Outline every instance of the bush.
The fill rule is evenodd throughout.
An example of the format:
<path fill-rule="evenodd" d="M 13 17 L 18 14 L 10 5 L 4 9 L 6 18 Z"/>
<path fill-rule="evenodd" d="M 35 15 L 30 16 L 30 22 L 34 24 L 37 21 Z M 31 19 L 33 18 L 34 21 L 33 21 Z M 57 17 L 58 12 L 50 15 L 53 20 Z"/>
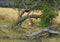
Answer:
<path fill-rule="evenodd" d="M 40 26 L 43 27 L 47 27 L 52 25 L 53 19 L 54 18 L 56 17 L 56 13 L 55 10 L 50 9 L 46 4 L 43 9 L 42 14 L 40 16 L 41 21 L 40 22 Z"/>

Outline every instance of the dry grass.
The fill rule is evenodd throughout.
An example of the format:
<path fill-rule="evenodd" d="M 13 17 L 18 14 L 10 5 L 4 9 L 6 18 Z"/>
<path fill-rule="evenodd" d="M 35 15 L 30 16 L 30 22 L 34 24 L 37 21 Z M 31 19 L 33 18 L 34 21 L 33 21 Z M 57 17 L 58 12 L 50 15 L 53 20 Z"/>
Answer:
<path fill-rule="evenodd" d="M 7 16 L 7 18 L 6 19 L 9 20 L 12 19 L 12 20 L 15 19 L 16 20 L 18 16 L 18 12 L 17 9 L 12 9 L 12 8 L 0 8 L 0 15 L 4 17 Z M 20 32 L 26 32 L 26 34 L 29 34 L 38 30 L 39 28 L 34 26 L 34 28 L 33 27 L 32 28 L 24 28 L 24 29 L 20 29 L 21 30 Z M 28 42 L 28 41 L 25 41 L 25 40 L 0 39 L 0 42 Z M 58 40 L 56 38 L 50 38 L 49 41 L 46 41 L 46 42 L 60 42 L 60 38 Z M 57 16 L 57 18 L 55 18 L 55 21 L 57 21 L 57 23 L 60 23 L 60 11 L 59 11 L 59 16 Z M 14 35 L 19 35 L 22 34 L 22 33 L 19 34 L 19 33 L 12 31 L 10 32 L 10 35 L 13 35 L 14 36 Z M 29 20 L 26 20 L 25 22 L 24 21 L 22 25 L 24 25 L 25 27 L 27 27 L 27 24 L 28 24 Z M 30 12 L 38 15 L 41 14 L 41 11 L 38 11 L 37 12 L 35 11 L 35 12 Z M 4 31 L 9 33 L 7 29 L 1 29 L 4 30 Z M 37 21 L 38 22 L 38 20 L 35 19 L 33 20 L 35 22 Z M 3 23 L 4 21 L 2 21 L 0 20 L 0 23 Z M 24 16 L 28 13 L 24 14 Z M 32 42 L 32 41 L 29 41 L 29 42 Z M 43 42 L 45 42 L 44 40 Z M 24 34 L 25 35 L 25 33 Z M 38 14 L 37 13 L 38 13 Z M 47 39 L 46 39 L 47 40 Z"/>
<path fill-rule="evenodd" d="M 18 17 L 18 13 L 17 9 L 9 8 L 0 8 L 0 15 L 7 16 L 13 19 L 16 19 Z M 60 20 L 60 11 L 57 13 L 59 13 L 59 17 L 58 15 L 56 19 L 55 19 L 59 24 Z M 33 14 L 33 13 L 38 15 L 41 14 L 41 11 L 34 11 L 36 12 L 32 12 L 29 14 Z M 27 13 L 24 14 L 24 15 L 25 16 Z"/>
<path fill-rule="evenodd" d="M 18 14 L 18 11 L 16 9 L 10 8 L 0 8 L 0 15 L 9 16 L 11 18 L 17 18 Z"/>

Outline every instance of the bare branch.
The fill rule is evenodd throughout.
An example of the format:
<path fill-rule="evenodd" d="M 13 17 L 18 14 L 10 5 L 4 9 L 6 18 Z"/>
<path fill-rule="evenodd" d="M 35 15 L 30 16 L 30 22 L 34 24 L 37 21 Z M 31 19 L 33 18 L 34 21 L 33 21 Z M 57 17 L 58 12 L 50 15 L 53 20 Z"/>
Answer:
<path fill-rule="evenodd" d="M 21 17 L 23 18 L 20 18 L 18 22 L 17 23 L 17 24 L 21 23 L 27 19 L 32 18 L 39 18 L 41 16 L 37 15 L 32 14 L 32 15 Z"/>
<path fill-rule="evenodd" d="M 30 12 L 28 14 L 29 16 L 29 14 L 33 9 L 33 8 L 37 6 L 37 3 L 38 5 L 41 0 L 37 1 L 34 5 L 33 4 L 29 10 L 28 7 L 24 2 L 26 0 L 23 0 L 23 5 L 24 5 L 26 9 L 22 11 L 20 17 L 22 17 L 22 15 L 26 12 Z"/>
<path fill-rule="evenodd" d="M 43 35 L 40 35 L 44 32 L 46 32 L 54 34 L 59 34 L 60 36 L 60 32 L 59 31 L 55 31 L 47 28 L 40 30 L 31 34 L 26 36 L 28 39 L 32 39 L 37 38 L 37 35 L 39 37 Z"/>
<path fill-rule="evenodd" d="M 28 9 L 28 7 L 25 3 L 24 1 L 26 0 L 23 0 L 22 2 L 25 7 L 25 9 Z"/>
<path fill-rule="evenodd" d="M 42 0 L 37 0 L 37 2 L 33 5 L 32 6 L 29 10 L 31 11 L 32 9 L 38 5 L 41 1 Z"/>

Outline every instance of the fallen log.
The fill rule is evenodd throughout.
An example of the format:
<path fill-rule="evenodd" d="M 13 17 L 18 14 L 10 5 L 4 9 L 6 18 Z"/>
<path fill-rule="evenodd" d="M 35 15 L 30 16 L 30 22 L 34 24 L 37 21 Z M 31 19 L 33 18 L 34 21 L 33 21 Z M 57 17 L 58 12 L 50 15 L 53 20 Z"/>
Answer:
<path fill-rule="evenodd" d="M 29 35 L 23 37 L 19 36 L 15 36 L 17 37 L 7 35 L 5 36 L 1 36 L 0 38 L 4 38 L 13 39 L 21 39 L 25 40 L 28 39 L 32 39 L 36 38 L 37 39 L 42 36 L 43 36 L 45 35 L 40 35 L 44 32 L 48 32 L 49 33 L 56 34 L 60 35 L 60 31 L 56 30 L 58 31 L 51 30 L 53 29 L 46 28 L 41 30 L 40 30 Z"/>
<path fill-rule="evenodd" d="M 47 28 L 40 30 L 31 34 L 26 36 L 28 39 L 32 39 L 42 36 L 41 34 L 44 32 L 46 32 L 54 34 L 59 34 L 60 36 L 60 31 L 55 31 L 48 28 Z"/>
<path fill-rule="evenodd" d="M 8 28 L 10 25 L 11 24 L 0 24 L 0 28 Z"/>

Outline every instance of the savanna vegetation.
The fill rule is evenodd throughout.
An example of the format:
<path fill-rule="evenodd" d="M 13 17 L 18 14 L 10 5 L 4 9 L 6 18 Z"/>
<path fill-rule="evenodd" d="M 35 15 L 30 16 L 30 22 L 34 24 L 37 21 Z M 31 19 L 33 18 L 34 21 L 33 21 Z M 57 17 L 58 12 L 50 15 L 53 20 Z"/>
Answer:
<path fill-rule="evenodd" d="M 9 5 L 7 7 L 3 6 L 1 6 L 0 11 L 0 42 L 60 42 L 60 19 L 59 21 L 60 13 L 60 0 L 13 0 L 14 2 L 13 8 L 10 4 L 10 8 Z M 46 32 L 42 31 L 42 29 L 46 29 L 47 27 L 49 31 Z M 43 32 L 40 34 L 36 31 L 40 31 L 40 30 Z M 28 35 L 32 34 L 34 35 L 32 36 L 28 36 Z M 44 35 L 42 36 L 40 38 L 40 35 Z M 51 33 L 50 31 L 51 29 Z M 6 8 L 3 8 L 4 7 Z M 35 32 L 37 33 L 34 33 Z M 29 38 L 30 37 L 32 38 Z"/>

